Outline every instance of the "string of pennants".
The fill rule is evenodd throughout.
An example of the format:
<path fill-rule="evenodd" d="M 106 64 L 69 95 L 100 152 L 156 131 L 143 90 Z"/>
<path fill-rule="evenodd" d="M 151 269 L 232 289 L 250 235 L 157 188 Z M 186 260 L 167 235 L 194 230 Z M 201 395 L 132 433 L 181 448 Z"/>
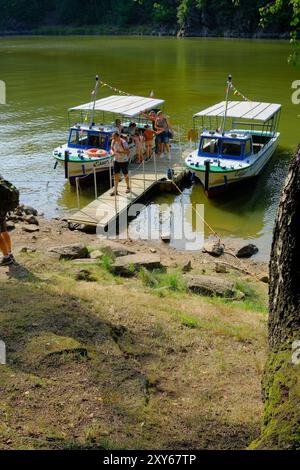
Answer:
<path fill-rule="evenodd" d="M 245 101 L 249 102 L 253 101 L 251 100 L 246 97 L 240 92 L 237 89 L 231 82 L 229 85 L 232 90 L 234 90 L 233 93 L 233 95 L 236 95 L 242 98 Z"/>
<path fill-rule="evenodd" d="M 118 93 L 121 94 L 128 96 L 130 96 L 130 94 L 119 89 L 108 84 L 107 83 L 100 80 L 99 81 L 99 85 L 100 83 L 101 87 L 106 87 L 113 91 Z"/>

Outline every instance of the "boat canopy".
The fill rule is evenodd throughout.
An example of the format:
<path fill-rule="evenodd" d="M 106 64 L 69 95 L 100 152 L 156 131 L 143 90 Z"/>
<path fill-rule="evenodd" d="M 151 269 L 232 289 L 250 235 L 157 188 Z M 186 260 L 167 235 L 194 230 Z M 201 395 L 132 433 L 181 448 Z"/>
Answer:
<path fill-rule="evenodd" d="M 254 120 L 258 120 L 264 122 L 269 120 L 277 113 L 282 109 L 280 104 L 267 103 L 244 101 L 228 101 L 227 117 L 232 118 L 247 119 Z M 222 117 L 225 115 L 226 105 L 226 101 L 223 101 L 195 114 L 193 118 L 202 117 Z"/>
<path fill-rule="evenodd" d="M 155 109 L 164 104 L 164 100 L 157 99 L 153 98 L 149 98 L 137 96 L 125 96 L 113 95 L 106 98 L 99 99 L 95 103 L 95 111 L 108 112 L 125 116 L 132 118 L 140 115 L 141 113 L 151 111 L 149 110 Z M 70 108 L 68 112 L 77 111 L 93 111 L 94 102 L 90 102 L 76 107 Z"/>

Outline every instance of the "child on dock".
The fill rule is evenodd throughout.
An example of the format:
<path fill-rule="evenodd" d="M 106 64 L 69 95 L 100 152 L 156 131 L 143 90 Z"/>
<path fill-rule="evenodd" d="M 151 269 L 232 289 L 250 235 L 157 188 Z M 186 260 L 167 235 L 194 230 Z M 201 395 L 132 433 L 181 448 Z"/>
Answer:
<path fill-rule="evenodd" d="M 155 131 L 151 129 L 149 125 L 146 125 L 145 127 L 144 134 L 146 149 L 146 158 L 149 159 L 151 158 L 153 151 L 153 139 L 156 135 Z"/>
<path fill-rule="evenodd" d="M 136 130 L 135 134 L 133 138 L 135 144 L 136 150 L 136 154 L 138 162 L 138 163 L 142 163 L 144 160 L 144 142 L 145 140 L 141 130 Z"/>

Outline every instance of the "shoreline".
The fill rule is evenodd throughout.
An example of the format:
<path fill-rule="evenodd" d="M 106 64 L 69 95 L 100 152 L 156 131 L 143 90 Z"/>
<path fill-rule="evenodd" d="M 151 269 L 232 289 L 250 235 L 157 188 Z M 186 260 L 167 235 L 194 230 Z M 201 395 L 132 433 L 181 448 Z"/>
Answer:
<path fill-rule="evenodd" d="M 200 31 L 192 31 L 180 36 L 180 31 L 169 30 L 167 31 L 140 31 L 136 30 L 132 31 L 128 31 L 98 30 L 91 28 L 80 27 L 78 28 L 75 27 L 65 28 L 59 26 L 52 28 L 42 28 L 41 30 L 15 31 L 0 31 L 0 37 L 26 37 L 59 36 L 93 36 L 97 37 L 110 36 L 123 37 L 121 36 L 134 37 L 173 38 L 178 39 L 194 39 L 198 38 L 205 39 L 217 39 L 262 40 L 269 40 L 286 41 L 290 40 L 290 36 L 289 32 L 280 33 L 266 33 L 259 31 L 252 33 L 239 34 L 238 32 L 231 31 L 225 32 L 221 35 L 216 33 L 211 33 Z"/>

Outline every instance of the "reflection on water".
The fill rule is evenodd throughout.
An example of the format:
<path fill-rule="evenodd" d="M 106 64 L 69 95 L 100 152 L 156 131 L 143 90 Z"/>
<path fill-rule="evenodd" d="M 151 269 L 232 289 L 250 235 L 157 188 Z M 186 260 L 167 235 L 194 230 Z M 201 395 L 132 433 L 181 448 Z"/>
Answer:
<path fill-rule="evenodd" d="M 196 185 L 184 191 L 185 202 L 204 204 L 206 221 L 222 236 L 253 240 L 261 249 L 261 256 L 266 256 L 269 250 L 271 233 L 281 186 L 291 153 L 299 141 L 299 109 L 290 102 L 291 83 L 298 78 L 298 71 L 287 65 L 289 46 L 287 42 L 269 41 L 206 39 L 190 39 L 179 41 L 173 38 L 67 37 L 35 38 L 0 38 L 0 79 L 6 81 L 8 105 L 0 107 L 0 173 L 15 182 L 21 189 L 23 201 L 35 206 L 49 217 L 76 207 L 76 192 L 65 182 L 63 169 L 59 166 L 55 171 L 51 152 L 57 145 L 66 141 L 68 133 L 66 110 L 72 106 L 88 101 L 96 72 L 106 81 L 133 94 L 148 95 L 153 89 L 156 96 L 166 100 L 166 108 L 176 126 L 180 124 L 184 137 L 192 126 L 192 114 L 223 99 L 224 91 L 224 81 L 228 73 L 232 73 L 238 88 L 246 95 L 256 100 L 283 103 L 283 109 L 280 130 L 282 134 L 278 152 L 270 165 L 255 184 L 245 187 L 232 196 L 216 200 L 206 200 L 201 187 Z M 164 195 L 158 197 L 154 202 L 174 204 L 181 200 L 181 196 Z M 81 205 L 94 198 L 94 187 L 81 190 Z M 100 97 L 108 94 L 105 89 L 100 89 Z M 192 233 L 194 224 L 187 219 Z M 133 224 L 141 223 L 138 218 Z"/>

